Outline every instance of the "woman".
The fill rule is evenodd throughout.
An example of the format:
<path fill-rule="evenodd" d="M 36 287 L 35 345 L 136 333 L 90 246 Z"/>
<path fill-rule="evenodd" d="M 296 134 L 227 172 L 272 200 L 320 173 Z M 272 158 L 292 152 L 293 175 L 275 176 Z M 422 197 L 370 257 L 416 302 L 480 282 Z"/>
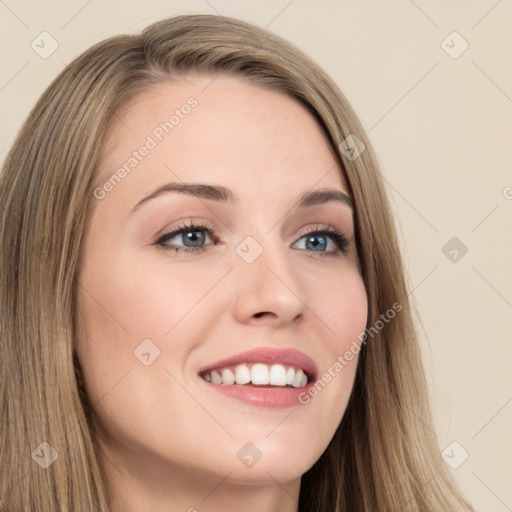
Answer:
<path fill-rule="evenodd" d="M 47 89 L 22 128 L 0 174 L 1 220 L 1 311 L 2 468 L 0 502 L 3 512 L 24 510 L 59 511 L 231 510 L 243 503 L 244 510 L 321 511 L 472 511 L 454 484 L 440 456 L 432 428 L 423 373 L 392 216 L 371 144 L 346 99 L 328 76 L 296 48 L 268 32 L 238 20 L 204 15 L 179 16 L 151 25 L 139 35 L 115 37 L 98 44 L 74 61 Z"/>

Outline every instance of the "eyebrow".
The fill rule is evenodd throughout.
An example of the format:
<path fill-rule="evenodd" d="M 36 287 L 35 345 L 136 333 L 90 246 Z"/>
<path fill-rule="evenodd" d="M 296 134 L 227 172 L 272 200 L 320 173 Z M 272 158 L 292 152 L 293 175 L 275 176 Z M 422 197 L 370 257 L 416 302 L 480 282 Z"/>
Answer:
<path fill-rule="evenodd" d="M 184 194 L 203 199 L 207 199 L 225 203 L 230 203 L 234 205 L 241 205 L 241 198 L 228 188 L 219 185 L 215 185 L 198 183 L 179 183 L 175 182 L 162 185 L 150 194 L 139 201 L 130 211 L 133 212 L 149 201 L 166 193 L 174 192 Z M 343 192 L 339 190 L 327 188 L 306 192 L 300 196 L 296 204 L 297 208 L 306 208 L 327 203 L 333 201 L 341 203 L 348 206 L 353 209 L 353 202 L 351 198 Z"/>

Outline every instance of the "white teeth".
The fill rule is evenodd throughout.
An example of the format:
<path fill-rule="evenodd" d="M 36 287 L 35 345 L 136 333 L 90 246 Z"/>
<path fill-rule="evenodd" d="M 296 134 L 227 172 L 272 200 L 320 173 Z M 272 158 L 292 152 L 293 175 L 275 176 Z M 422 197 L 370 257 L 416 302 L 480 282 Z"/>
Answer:
<path fill-rule="evenodd" d="M 288 385 L 297 388 L 306 386 L 308 382 L 308 377 L 302 369 L 290 367 L 280 364 L 269 365 L 261 363 L 253 364 L 240 364 L 235 367 L 232 367 L 215 370 L 210 373 L 203 374 L 202 377 L 208 382 L 215 384 L 231 385 L 236 384 L 241 385 L 250 384 L 263 386 L 268 385 L 284 387 Z"/>
<path fill-rule="evenodd" d="M 251 372 L 245 364 L 241 364 L 236 367 L 235 372 L 235 376 L 236 384 L 242 385 L 251 382 Z"/>
<path fill-rule="evenodd" d="M 285 367 L 279 364 L 275 364 L 270 369 L 269 382 L 271 385 L 282 386 L 286 386 L 287 382 L 286 372 Z"/>
<path fill-rule="evenodd" d="M 211 374 L 211 382 L 214 384 L 221 384 L 222 382 L 222 378 L 220 374 L 218 372 L 214 371 Z"/>
<path fill-rule="evenodd" d="M 293 381 L 291 385 L 296 388 L 301 386 L 301 384 L 303 376 L 305 376 L 302 370 L 300 368 L 295 374 Z"/>
<path fill-rule="evenodd" d="M 235 380 L 235 378 L 233 372 L 229 369 L 223 369 L 222 372 L 222 383 L 226 385 L 230 385 L 234 384 Z"/>
<path fill-rule="evenodd" d="M 258 363 L 253 365 L 251 369 L 251 382 L 256 385 L 269 385 L 269 370 L 267 365 Z"/>

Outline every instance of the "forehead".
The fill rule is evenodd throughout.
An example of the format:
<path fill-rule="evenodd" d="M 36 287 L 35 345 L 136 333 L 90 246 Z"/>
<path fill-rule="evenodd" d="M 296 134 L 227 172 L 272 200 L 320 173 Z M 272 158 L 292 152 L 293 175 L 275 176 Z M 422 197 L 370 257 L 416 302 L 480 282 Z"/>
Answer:
<path fill-rule="evenodd" d="M 164 181 L 209 181 L 221 183 L 249 194 L 278 187 L 282 192 L 299 192 L 315 186 L 335 186 L 347 191 L 338 161 L 322 130 L 308 110 L 299 102 L 283 92 L 251 83 L 244 79 L 226 76 L 215 77 L 200 75 L 156 84 L 136 97 L 117 113 L 104 142 L 98 181 L 107 179 L 120 168 L 125 167 L 129 174 L 125 180 L 133 192 L 145 190 Z"/>

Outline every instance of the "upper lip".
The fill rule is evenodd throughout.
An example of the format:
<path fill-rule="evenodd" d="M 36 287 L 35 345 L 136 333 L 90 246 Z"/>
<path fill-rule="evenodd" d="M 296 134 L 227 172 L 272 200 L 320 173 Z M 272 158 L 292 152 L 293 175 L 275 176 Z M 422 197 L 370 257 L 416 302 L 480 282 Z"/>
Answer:
<path fill-rule="evenodd" d="M 308 375 L 309 379 L 316 380 L 317 370 L 315 362 L 307 355 L 295 349 L 278 349 L 270 347 L 259 347 L 216 362 L 204 367 L 199 370 L 199 374 L 212 370 L 229 366 L 234 366 L 238 364 L 247 363 L 281 364 L 288 365 L 303 369 Z"/>

